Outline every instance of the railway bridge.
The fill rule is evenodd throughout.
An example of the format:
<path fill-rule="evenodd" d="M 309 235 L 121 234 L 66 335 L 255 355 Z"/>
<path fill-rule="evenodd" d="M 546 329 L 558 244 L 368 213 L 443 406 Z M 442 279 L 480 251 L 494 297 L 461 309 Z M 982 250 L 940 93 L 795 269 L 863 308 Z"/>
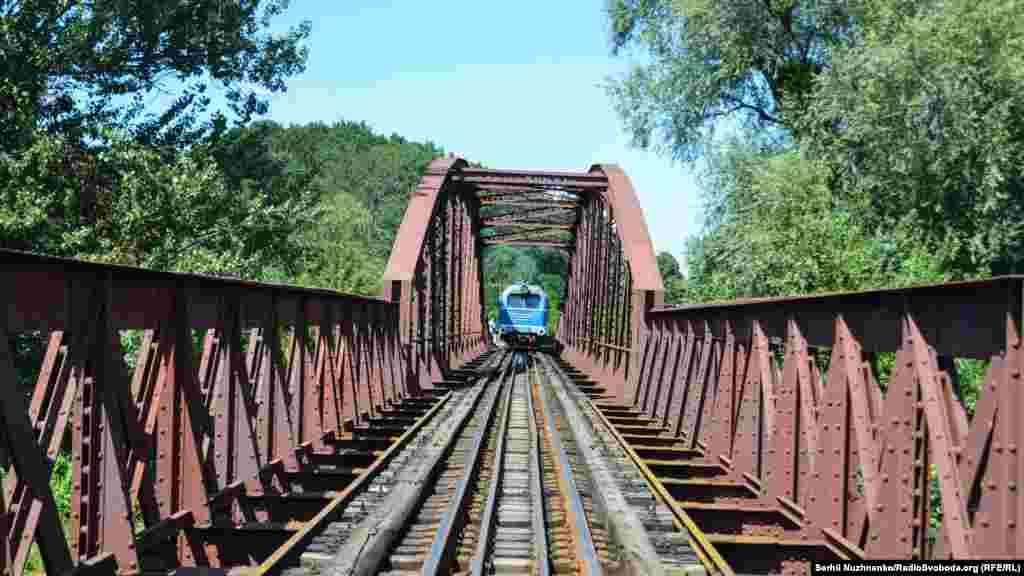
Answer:
<path fill-rule="evenodd" d="M 452 157 L 433 162 L 411 198 L 387 267 L 382 298 L 86 263 L 11 252 L 0 252 L 0 418 L 0 573 L 22 574 L 35 546 L 49 574 L 484 574 L 750 574 L 809 573 L 811 564 L 863 559 L 1002 559 L 1024 557 L 1024 442 L 1021 331 L 1024 278 L 1014 277 L 906 289 L 742 301 L 670 308 L 662 305 L 663 287 L 640 205 L 628 177 L 614 165 L 567 173 L 484 170 Z M 511 370 L 508 351 L 490 342 L 485 326 L 480 253 L 491 244 L 541 245 L 567 251 L 570 263 L 558 330 L 559 353 L 533 355 L 526 371 Z M 46 340 L 45 353 L 33 367 L 17 366 L 14 343 L 25 335 Z M 50 479 L 62 449 L 71 454 L 71 497 L 51 491 Z M 981 360 L 986 372 L 976 400 L 960 387 L 965 359 Z M 35 382 L 30 395 L 23 394 L 25 373 Z"/>

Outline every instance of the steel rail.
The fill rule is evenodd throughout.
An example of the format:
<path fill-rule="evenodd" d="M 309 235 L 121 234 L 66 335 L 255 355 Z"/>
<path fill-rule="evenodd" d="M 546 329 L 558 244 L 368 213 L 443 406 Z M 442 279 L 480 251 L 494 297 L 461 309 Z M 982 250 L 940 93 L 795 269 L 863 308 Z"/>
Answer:
<path fill-rule="evenodd" d="M 556 427 L 553 412 L 547 408 L 548 401 L 544 398 L 543 381 L 538 381 L 537 392 L 540 408 L 543 413 L 552 448 L 555 452 L 556 462 L 561 487 L 569 505 L 568 510 L 573 519 L 577 535 L 575 539 L 577 563 L 582 565 L 584 575 L 598 576 L 604 573 L 599 561 L 580 495 L 574 479 L 568 456 L 561 441 L 561 435 Z"/>
<path fill-rule="evenodd" d="M 551 572 L 550 557 L 547 539 L 547 530 L 543 500 L 544 495 L 542 481 L 541 458 L 542 458 L 540 432 L 537 427 L 535 416 L 532 388 L 528 380 L 526 393 L 529 419 L 529 432 L 531 436 L 531 448 L 530 471 L 531 491 L 537 495 L 537 504 L 534 509 L 533 520 L 533 528 L 536 535 L 536 549 L 539 565 L 538 576 L 549 576 Z"/>
<path fill-rule="evenodd" d="M 735 576 L 734 572 L 714 546 L 706 537 L 703 532 L 668 492 L 667 490 L 605 416 L 589 398 L 583 397 L 583 401 L 588 403 L 605 428 L 623 449 L 629 458 L 639 469 L 645 480 L 659 499 L 671 510 L 677 529 L 686 534 L 693 549 L 709 571 L 727 576 Z M 549 360 L 547 364 L 567 382 L 571 382 L 554 362 Z"/>
<path fill-rule="evenodd" d="M 245 573 L 256 575 L 275 573 L 285 568 L 284 564 L 302 552 L 319 533 L 340 514 L 348 503 L 363 486 L 369 484 L 386 465 L 441 409 L 452 397 L 453 392 L 448 392 L 426 413 L 421 417 L 404 433 L 389 446 L 383 454 L 373 461 L 367 469 L 334 498 L 315 516 L 304 524 L 302 528 L 290 538 L 263 562 L 258 566 L 251 569 Z"/>
<path fill-rule="evenodd" d="M 496 515 L 496 508 L 505 466 L 504 455 L 511 405 L 512 392 L 515 386 L 515 378 L 513 374 L 513 384 L 509 386 L 501 428 L 498 432 L 498 442 L 495 454 L 494 476 L 491 480 L 491 487 L 481 520 L 480 533 L 476 552 L 472 563 L 472 575 L 477 576 L 482 576 L 486 557 L 491 537 L 491 532 Z"/>
<path fill-rule="evenodd" d="M 472 447 L 468 456 L 465 470 L 457 485 L 456 492 L 442 516 L 440 525 L 431 546 L 431 551 L 421 570 L 422 576 L 434 576 L 448 572 L 447 560 L 456 541 L 454 537 L 456 523 L 464 516 L 463 509 L 479 464 L 479 457 L 499 406 L 501 394 L 505 395 L 506 417 L 503 422 L 507 423 L 507 411 L 513 386 L 509 382 L 509 375 L 515 376 L 510 364 L 507 364 L 501 376 L 501 385 L 506 388 L 495 393 L 490 404 L 486 409 L 488 414 L 476 434 Z M 438 462 L 438 466 L 447 459 L 443 459 Z"/>
<path fill-rule="evenodd" d="M 417 486 L 416 493 L 408 496 L 418 501 L 413 507 L 405 509 L 408 513 L 398 512 L 405 515 L 400 523 L 407 526 L 410 521 L 409 514 L 427 498 L 426 489 L 443 465 L 448 459 L 462 434 L 480 408 L 480 403 L 488 394 L 486 383 L 470 389 L 471 398 L 468 409 L 460 416 L 437 453 L 430 454 L 425 472 L 415 482 Z M 362 545 L 361 552 L 356 554 L 354 566 L 342 567 L 340 571 L 347 574 L 364 575 L 377 572 L 388 549 L 392 548 L 399 537 L 398 533 L 388 530 L 379 531 L 380 524 L 371 528 Z M 483 410 L 488 416 L 493 414 L 498 394 L 496 392 Z M 509 366 L 509 355 L 505 354 L 496 363 Z M 345 562 L 353 559 L 339 553 Z M 345 546 L 349 546 L 352 541 L 351 535 Z M 490 376 L 485 379 L 489 382 L 494 376 Z M 371 553 L 363 555 L 368 548 Z M 373 559 L 378 553 L 380 557 Z M 368 558 L 365 562 L 361 558 Z"/>

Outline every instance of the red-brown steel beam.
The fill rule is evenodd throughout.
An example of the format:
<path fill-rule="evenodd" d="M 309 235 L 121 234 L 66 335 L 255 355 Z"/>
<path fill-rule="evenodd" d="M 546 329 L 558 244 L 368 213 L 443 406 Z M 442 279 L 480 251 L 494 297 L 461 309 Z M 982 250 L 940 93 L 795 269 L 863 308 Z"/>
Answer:
<path fill-rule="evenodd" d="M 479 200 L 480 206 L 495 206 L 519 208 L 559 208 L 569 210 L 577 209 L 579 205 L 575 203 L 552 201 L 551 202 L 522 199 L 503 198 L 499 199 L 494 199 L 486 198 Z"/>
<path fill-rule="evenodd" d="M 540 221 L 506 221 L 496 224 L 494 223 L 486 225 L 487 228 L 520 228 L 540 230 L 556 230 L 567 231 L 575 228 L 575 224 L 569 224 L 551 223 Z"/>
<path fill-rule="evenodd" d="M 518 179 L 522 178 L 547 179 L 568 179 L 592 182 L 605 182 L 604 176 L 590 172 L 556 171 L 518 170 L 492 169 L 467 167 L 460 171 L 461 177 L 484 177 L 498 179 Z"/>
<path fill-rule="evenodd" d="M 524 246 L 545 247 L 566 250 L 572 250 L 574 246 L 572 243 L 566 242 L 549 241 L 541 240 L 519 239 L 500 239 L 496 240 L 483 240 L 484 246 L 497 245 Z"/>
<path fill-rule="evenodd" d="M 414 332 L 403 336 L 404 344 L 413 351 L 410 368 L 416 375 L 420 386 L 429 387 L 458 361 L 463 361 L 486 345 L 480 289 L 479 252 L 483 245 L 479 241 L 480 225 L 479 204 L 474 187 L 463 182 L 461 175 L 468 165 L 463 159 L 445 158 L 433 162 L 421 182 L 418 193 L 412 197 L 396 238 L 385 274 L 387 298 L 399 303 L 402 316 L 401 325 L 416 327 Z"/>
<path fill-rule="evenodd" d="M 589 172 L 597 179 L 604 178 L 607 184 L 606 190 L 591 192 L 583 196 L 573 259 L 570 265 L 564 321 L 567 329 L 567 358 L 603 379 L 613 396 L 621 399 L 634 396 L 643 384 L 637 377 L 644 354 L 641 338 L 647 310 L 660 304 L 664 290 L 647 227 L 635 192 L 627 176 L 615 165 L 594 165 Z M 621 289 L 614 286 L 618 280 L 624 284 Z"/>
<path fill-rule="evenodd" d="M 684 444 L 705 454 L 696 464 L 721 468 L 717 483 L 747 486 L 750 494 L 741 504 L 753 514 L 780 510 L 796 523 L 785 529 L 786 538 L 825 544 L 851 557 L 914 559 L 947 558 L 1019 559 L 1024 540 L 1016 525 L 1024 503 L 1015 486 L 1024 458 L 1015 447 L 1024 444 L 1024 428 L 999 414 L 1002 407 L 1022 405 L 1024 390 L 1019 384 L 1024 363 L 1020 330 L 1024 298 L 1024 276 L 909 288 L 826 295 L 751 300 L 652 310 L 646 313 L 638 406 L 649 415 L 675 423 L 673 434 Z M 956 383 L 960 377 L 954 357 L 988 360 L 989 367 L 970 422 Z M 875 355 L 894 352 L 896 361 L 883 391 Z M 933 544 L 929 535 L 936 500 L 941 503 L 942 518 Z M 721 506 L 738 505 L 724 498 L 714 500 Z"/>
<path fill-rule="evenodd" d="M 144 555 L 158 555 L 169 569 L 193 565 L 232 568 L 249 554 L 224 548 L 228 542 L 204 537 L 211 522 L 236 524 L 242 520 L 237 498 L 243 492 L 290 490 L 287 472 L 303 468 L 295 453 L 313 451 L 323 439 L 409 391 L 403 355 L 395 352 L 399 329 L 397 307 L 388 302 L 330 292 L 191 275 L 171 274 L 4 251 L 0 251 L 0 335 L 0 375 L 14 383 L 10 339 L 39 331 L 49 338 L 30 403 L 26 405 L 17 386 L 7 386 L 0 426 L 0 463 L 10 463 L 0 499 L 6 509 L 2 528 L 4 569 L 21 574 L 31 544 L 38 543 L 48 573 L 63 573 L 73 568 L 97 572 L 139 573 Z M 49 486 L 50 464 L 67 429 L 71 431 L 73 490 L 70 541 L 65 540 Z M 127 369 L 122 342 L 130 331 L 139 331 L 142 343 L 134 357 L 134 373 Z M 193 354 L 195 342 L 201 342 L 201 354 Z M 248 340 L 249 352 L 243 352 L 243 333 Z"/>
<path fill-rule="evenodd" d="M 486 243 L 491 242 L 521 240 L 571 241 L 571 232 L 561 229 L 532 229 L 525 231 L 520 230 L 512 231 L 498 230 L 497 233 L 487 235 L 480 238 L 481 241 Z"/>

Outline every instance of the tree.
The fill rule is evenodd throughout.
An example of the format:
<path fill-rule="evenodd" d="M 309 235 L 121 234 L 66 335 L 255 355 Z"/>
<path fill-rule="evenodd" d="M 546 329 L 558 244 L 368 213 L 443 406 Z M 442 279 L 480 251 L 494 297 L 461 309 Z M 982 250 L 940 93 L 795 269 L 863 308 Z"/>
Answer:
<path fill-rule="evenodd" d="M 71 141 L 94 135 L 101 126 L 114 126 L 129 129 L 141 143 L 182 147 L 226 126 L 226 117 L 220 112 L 202 119 L 211 102 L 207 90 L 212 83 L 224 87 L 230 111 L 242 123 L 267 110 L 267 93 L 283 92 L 285 79 L 303 70 L 308 52 L 301 45 L 311 30 L 308 22 L 277 36 L 265 32 L 271 18 L 288 7 L 289 0 L 246 1 L 200 0 L 26 0 L 22 2 L 4 2 L 0 19 L 0 63 L 5 73 L 0 85 L 0 149 L 8 151 L 29 145 L 36 128 L 63 134 Z M 172 94 L 175 98 L 166 110 L 150 114 L 145 106 L 154 94 Z M 170 90 L 173 83 L 180 83 L 180 90 Z"/>
<path fill-rule="evenodd" d="M 609 0 L 613 53 L 619 54 L 628 48 L 641 48 L 651 58 L 648 64 L 635 66 L 626 77 L 609 82 L 607 88 L 635 144 L 644 148 L 655 147 L 667 150 L 677 159 L 692 160 L 702 155 L 716 124 L 727 121 L 780 136 L 793 128 L 809 105 L 814 80 L 828 68 L 828 52 L 853 34 L 858 1 L 839 0 Z"/>
<path fill-rule="evenodd" d="M 867 4 L 870 27 L 865 28 L 861 43 L 835 51 L 833 70 L 821 77 L 815 93 L 816 104 L 806 118 L 805 148 L 828 163 L 837 196 L 857 206 L 859 220 L 879 230 L 916 230 L 925 250 L 932 254 L 939 278 L 963 278 L 1024 271 L 1024 48 L 1024 4 L 991 0 L 962 0 L 920 3 L 909 14 L 891 1 L 876 0 Z"/>
<path fill-rule="evenodd" d="M 257 194 L 276 203 L 306 189 L 319 200 L 317 219 L 297 229 L 297 244 L 292 261 L 296 273 L 280 278 L 285 281 L 367 295 L 379 295 L 384 267 L 407 205 L 408 197 L 429 163 L 444 152 L 432 144 L 410 142 L 396 135 L 388 137 L 376 134 L 364 123 L 342 122 L 331 125 L 320 123 L 285 128 L 273 122 L 264 121 L 228 131 L 211 147 L 230 184 L 243 195 Z"/>
<path fill-rule="evenodd" d="M 80 169 L 63 170 L 69 145 L 61 137 L 39 134 L 25 152 L 0 160 L 0 235 L 0 247 L 168 270 L 260 277 L 272 267 L 284 274 L 297 274 L 295 232 L 315 220 L 317 198 L 314 191 L 297 189 L 285 197 L 275 198 L 262 194 L 240 194 L 226 184 L 225 179 L 205 147 L 197 146 L 168 163 L 160 155 L 123 134 L 109 134 L 110 147 L 79 159 Z"/>
<path fill-rule="evenodd" d="M 665 287 L 664 303 L 668 305 L 685 303 L 686 280 L 681 271 L 678 261 L 669 252 L 659 252 L 656 257 L 657 264 Z"/>
<path fill-rule="evenodd" d="M 761 150 L 738 141 L 717 155 L 705 199 L 705 230 L 702 236 L 688 245 L 689 284 L 686 297 L 692 301 L 724 300 L 744 297 L 789 295 L 879 287 L 933 278 L 934 268 L 927 252 L 921 249 L 911 229 L 881 230 L 863 224 L 858 207 L 833 196 L 828 165 L 797 149 L 781 153 Z"/>
<path fill-rule="evenodd" d="M 656 257 L 657 265 L 663 280 L 671 278 L 678 278 L 682 276 L 681 274 L 679 265 L 674 256 L 667 252 L 659 252 Z"/>

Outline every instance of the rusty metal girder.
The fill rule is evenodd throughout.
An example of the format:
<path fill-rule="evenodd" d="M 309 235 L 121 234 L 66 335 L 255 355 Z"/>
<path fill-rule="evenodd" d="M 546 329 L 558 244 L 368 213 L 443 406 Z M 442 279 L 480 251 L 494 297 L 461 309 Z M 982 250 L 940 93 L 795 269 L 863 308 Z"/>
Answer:
<path fill-rule="evenodd" d="M 492 228 L 487 230 L 490 234 L 482 235 L 480 240 L 485 241 L 510 240 L 551 240 L 568 241 L 572 239 L 572 234 L 568 230 L 556 228 L 537 228 L 524 230 L 518 229 L 505 230 Z"/>
<path fill-rule="evenodd" d="M 281 489 L 280 477 L 303 468 L 296 452 L 315 450 L 328 438 L 377 414 L 381 408 L 411 393 L 398 336 L 398 308 L 392 303 L 333 292 L 151 271 L 0 251 L 0 341 L 0 376 L 4 380 L 0 434 L 0 464 L 8 465 L 1 501 L 17 506 L 0 527 L 4 566 L 10 573 L 21 574 L 32 543 L 38 543 L 49 574 L 74 569 L 135 574 L 141 570 L 143 557 L 159 556 L 169 568 L 201 565 L 230 568 L 247 555 L 225 549 L 223 541 L 201 538 L 202 527 L 217 522 L 221 533 L 242 522 L 239 495 L 255 496 Z M 49 486 L 50 465 L 66 433 L 70 431 L 73 469 L 71 542 L 65 540 Z M 15 384 L 11 339 L 42 333 L 47 346 L 29 404 Z M 141 336 L 141 345 L 131 354 L 134 366 L 126 364 L 122 342 L 130 330 Z"/>
<path fill-rule="evenodd" d="M 568 217 L 575 223 L 575 212 L 561 207 L 549 208 L 519 210 L 507 211 L 499 214 L 484 216 L 482 219 L 482 226 L 495 226 L 506 222 L 529 221 L 536 219 Z"/>
<path fill-rule="evenodd" d="M 549 208 L 576 209 L 578 205 L 573 203 L 550 201 L 526 200 L 512 198 L 494 199 L 485 199 L 478 200 L 481 206 L 496 207 L 519 208 Z"/>
<path fill-rule="evenodd" d="M 553 230 L 570 231 L 574 229 L 576 225 L 575 221 L 541 220 L 521 220 L 519 221 L 508 221 L 482 226 L 482 229 L 488 231 L 502 231 L 530 229 L 542 231 L 545 230 Z"/>
<path fill-rule="evenodd" d="M 558 179 L 543 179 L 515 178 L 500 176 L 489 176 L 487 177 L 464 177 L 455 179 L 461 183 L 473 185 L 488 190 L 499 190 L 503 188 L 510 188 L 514 189 L 525 188 L 552 190 L 564 190 L 568 192 L 599 190 L 607 189 L 607 182 L 596 180 Z"/>
<path fill-rule="evenodd" d="M 470 178 L 477 177 L 499 180 L 506 179 L 519 179 L 526 178 L 542 182 L 550 180 L 575 180 L 593 182 L 605 182 L 604 175 L 590 172 L 555 171 L 519 170 L 497 169 L 491 169 L 468 167 L 460 171 L 461 176 Z"/>
<path fill-rule="evenodd" d="M 574 249 L 574 244 L 569 242 L 565 242 L 538 240 L 534 240 L 524 239 L 520 240 L 510 239 L 499 239 L 497 240 L 484 240 L 483 243 L 485 246 L 490 245 L 503 245 L 520 246 L 543 247 L 551 248 L 570 251 Z"/>
<path fill-rule="evenodd" d="M 478 193 L 477 197 L 483 205 L 513 207 L 529 202 L 537 202 L 543 204 L 543 207 L 571 209 L 579 205 L 580 199 L 563 197 L 546 190 L 529 190 L 499 195 Z"/>
<path fill-rule="evenodd" d="M 630 387 L 634 389 L 641 359 L 636 347 L 644 315 L 649 307 L 660 304 L 664 289 L 657 267 L 653 247 L 635 191 L 626 175 L 615 165 L 594 165 L 589 172 L 593 175 L 605 177 L 608 186 L 605 192 L 587 195 L 579 208 L 580 219 L 575 232 L 575 247 L 570 264 L 568 283 L 558 333 L 575 364 L 592 372 L 616 398 L 625 399 Z"/>
<path fill-rule="evenodd" d="M 410 351 L 410 364 L 407 368 L 421 388 L 430 388 L 449 369 L 481 351 L 487 344 L 487 331 L 484 326 L 483 287 L 480 276 L 481 258 L 479 202 L 474 187 L 460 182 L 457 177 L 468 165 L 463 159 L 448 158 L 434 161 L 419 187 L 420 193 L 411 198 L 394 244 L 384 277 L 386 297 L 399 305 L 401 313 L 402 340 Z"/>
<path fill-rule="evenodd" d="M 544 201 L 565 203 L 573 207 L 577 206 L 588 192 L 576 192 L 540 187 L 535 187 L 503 186 L 505 187 L 477 188 L 476 196 L 482 201 L 490 201 L 495 200 L 508 201 L 532 199 Z"/>
<path fill-rule="evenodd" d="M 497 187 L 528 187 L 578 189 L 602 189 L 608 186 L 603 174 L 564 172 L 523 171 L 489 170 L 465 168 L 455 177 L 458 181 L 486 188 Z"/>
<path fill-rule="evenodd" d="M 638 343 L 639 373 L 623 404 L 670 432 L 676 447 L 702 456 L 686 465 L 718 468 L 717 485 L 743 487 L 749 495 L 741 501 L 747 518 L 779 513 L 796 522 L 785 532 L 792 542 L 821 543 L 852 558 L 907 559 L 1019 559 L 1024 551 L 1024 533 L 1017 528 L 1024 515 L 1024 499 L 1017 488 L 1018 471 L 1023 469 L 1024 428 L 999 415 L 1002 409 L 1024 403 L 1021 373 L 1024 363 L 1021 335 L 1024 277 L 1003 278 L 900 289 L 728 302 L 672 308 L 646 309 Z M 955 359 L 984 359 L 988 364 L 972 420 L 968 418 L 959 384 L 962 374 Z M 708 538 L 738 550 L 755 540 L 712 534 Z M 940 502 L 942 517 L 934 542 L 929 538 L 933 501 Z M 878 354 L 896 353 L 891 373 L 880 372 Z M 774 552 L 781 555 L 783 537 L 776 534 Z M 740 502 L 722 502 L 717 509 L 736 508 Z M 725 525 L 708 518 L 709 530 Z M 582 357 L 582 344 L 568 354 Z"/>

